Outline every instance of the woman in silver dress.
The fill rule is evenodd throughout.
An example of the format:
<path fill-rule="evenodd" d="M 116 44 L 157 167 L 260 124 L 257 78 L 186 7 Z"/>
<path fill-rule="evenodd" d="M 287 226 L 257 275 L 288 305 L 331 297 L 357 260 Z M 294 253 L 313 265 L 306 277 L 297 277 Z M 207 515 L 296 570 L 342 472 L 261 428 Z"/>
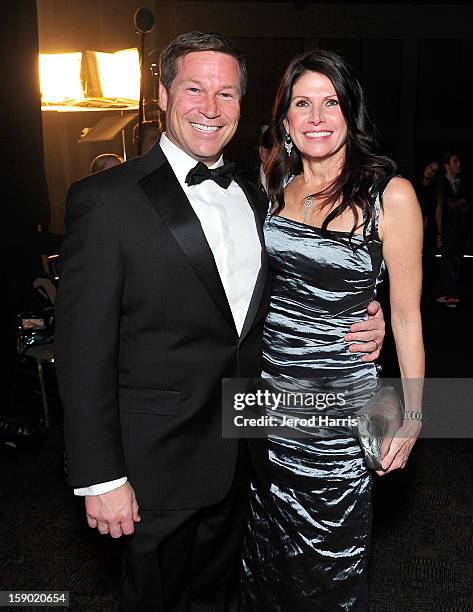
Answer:
<path fill-rule="evenodd" d="M 334 52 L 311 51 L 293 60 L 283 76 L 273 110 L 273 148 L 265 168 L 272 207 L 265 224 L 265 237 L 273 279 L 271 304 L 264 331 L 263 378 L 292 382 L 292 389 L 311 381 L 331 389 L 376 388 L 377 366 L 358 357 L 343 340 L 352 323 L 366 316 L 366 305 L 372 300 L 385 265 L 389 271 L 391 320 L 402 379 L 423 379 L 424 355 L 420 310 L 422 233 L 422 215 L 411 183 L 395 175 L 395 163 L 378 153 L 361 86 L 349 65 Z M 366 572 L 370 538 L 372 473 L 368 470 L 359 442 L 346 427 L 307 432 L 271 433 L 268 437 L 271 479 L 269 490 L 252 485 L 250 517 L 244 546 L 242 594 L 244 610 L 294 612 L 368 609 Z M 404 467 L 421 427 L 417 420 L 407 420 L 385 450 L 379 476 Z M 420 411 L 420 391 L 414 392 L 405 409 Z M 331 413 L 346 418 L 354 406 L 339 406 Z"/>

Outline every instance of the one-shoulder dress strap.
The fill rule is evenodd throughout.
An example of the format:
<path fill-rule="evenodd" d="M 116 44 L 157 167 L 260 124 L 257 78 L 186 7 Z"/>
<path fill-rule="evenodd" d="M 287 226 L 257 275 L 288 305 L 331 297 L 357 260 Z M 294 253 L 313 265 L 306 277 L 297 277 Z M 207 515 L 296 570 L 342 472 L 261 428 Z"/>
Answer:
<path fill-rule="evenodd" d="M 380 239 L 378 231 L 379 229 L 379 225 L 381 206 L 381 200 L 379 192 L 375 194 L 374 211 L 374 215 L 368 222 L 366 229 L 366 235 L 378 240 Z M 372 226 L 374 222 L 374 227 Z"/>
<path fill-rule="evenodd" d="M 380 213 L 381 213 L 383 195 L 392 177 L 389 177 L 385 182 L 380 185 L 376 192 L 373 191 L 373 195 L 375 196 L 374 209 L 374 230 L 373 235 L 376 239 L 380 240 L 379 235 Z M 367 234 L 370 235 L 372 230 L 372 224 L 371 219 L 367 227 Z"/>
<path fill-rule="evenodd" d="M 378 230 L 379 230 L 380 215 L 381 209 L 381 200 L 382 194 L 380 197 L 380 193 L 377 193 L 374 205 L 374 222 L 376 234 L 379 236 Z"/>

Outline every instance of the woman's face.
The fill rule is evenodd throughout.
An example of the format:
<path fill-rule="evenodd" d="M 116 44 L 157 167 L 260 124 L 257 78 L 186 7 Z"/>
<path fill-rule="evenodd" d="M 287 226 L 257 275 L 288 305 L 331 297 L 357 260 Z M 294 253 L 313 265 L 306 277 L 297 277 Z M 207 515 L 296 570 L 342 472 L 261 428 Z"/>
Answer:
<path fill-rule="evenodd" d="M 323 159 L 344 151 L 347 135 L 347 125 L 342 113 L 334 86 L 328 77 L 318 72 L 306 72 L 294 83 L 290 105 L 284 124 L 285 129 L 290 135 L 294 144 L 304 158 L 311 159 Z"/>

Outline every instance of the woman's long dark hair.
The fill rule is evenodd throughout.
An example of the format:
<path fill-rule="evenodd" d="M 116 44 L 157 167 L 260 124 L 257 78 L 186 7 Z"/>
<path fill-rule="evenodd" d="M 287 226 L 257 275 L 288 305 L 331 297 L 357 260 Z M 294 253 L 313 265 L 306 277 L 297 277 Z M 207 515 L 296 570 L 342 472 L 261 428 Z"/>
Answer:
<path fill-rule="evenodd" d="M 338 176 L 328 187 L 312 196 L 322 200 L 322 207 L 334 207 L 323 221 L 322 229 L 328 231 L 328 224 L 347 209 L 352 209 L 355 221 L 349 237 L 350 242 L 357 228 L 363 227 L 364 244 L 368 241 L 367 228 L 374 229 L 375 201 L 377 193 L 381 197 L 386 184 L 396 174 L 396 165 L 390 158 L 379 154 L 375 128 L 368 115 L 363 91 L 354 71 L 348 63 L 334 52 L 323 50 L 314 50 L 305 53 L 291 61 L 280 83 L 273 108 L 272 123 L 273 146 L 265 167 L 268 185 L 268 196 L 276 206 L 272 214 L 277 214 L 285 207 L 284 194 L 284 186 L 288 176 L 301 174 L 303 168 L 301 155 L 294 145 L 291 156 L 287 155 L 284 145 L 286 134 L 283 121 L 286 117 L 290 106 L 294 84 L 305 72 L 316 72 L 327 76 L 332 83 L 337 94 L 341 110 L 347 125 L 346 155 L 342 170 Z M 361 223 L 359 213 L 363 213 Z"/>

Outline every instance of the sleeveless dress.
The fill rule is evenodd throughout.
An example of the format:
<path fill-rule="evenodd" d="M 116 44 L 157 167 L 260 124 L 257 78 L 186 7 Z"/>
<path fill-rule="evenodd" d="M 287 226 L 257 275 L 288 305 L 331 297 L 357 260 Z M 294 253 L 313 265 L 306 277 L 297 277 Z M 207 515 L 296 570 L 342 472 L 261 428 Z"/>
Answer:
<path fill-rule="evenodd" d="M 371 475 L 365 464 L 360 446 L 348 427 L 341 426 L 304 432 L 304 436 L 270 433 L 268 439 L 271 480 L 269 491 L 262 490 L 255 481 L 251 486 L 250 511 L 244 540 L 241 588 L 242 610 L 246 612 L 328 612 L 337 610 L 366 611 L 368 607 L 366 576 L 371 526 Z M 351 385 L 373 391 L 377 381 L 376 364 L 361 362 L 360 354 L 350 353 L 343 338 L 352 323 L 367 318 L 366 306 L 373 299 L 384 268 L 381 242 L 377 232 L 380 204 L 377 197 L 375 226 L 370 242 L 354 251 L 348 242 L 349 232 L 328 232 L 279 216 L 267 217 L 264 230 L 272 277 L 271 303 L 264 331 L 263 377 L 275 381 L 293 382 L 295 388 L 314 380 L 325 388 L 347 388 Z M 357 409 L 352 406 L 335 408 L 335 414 L 343 417 Z M 364 241 L 361 235 L 353 235 L 351 244 L 359 245 Z"/>

